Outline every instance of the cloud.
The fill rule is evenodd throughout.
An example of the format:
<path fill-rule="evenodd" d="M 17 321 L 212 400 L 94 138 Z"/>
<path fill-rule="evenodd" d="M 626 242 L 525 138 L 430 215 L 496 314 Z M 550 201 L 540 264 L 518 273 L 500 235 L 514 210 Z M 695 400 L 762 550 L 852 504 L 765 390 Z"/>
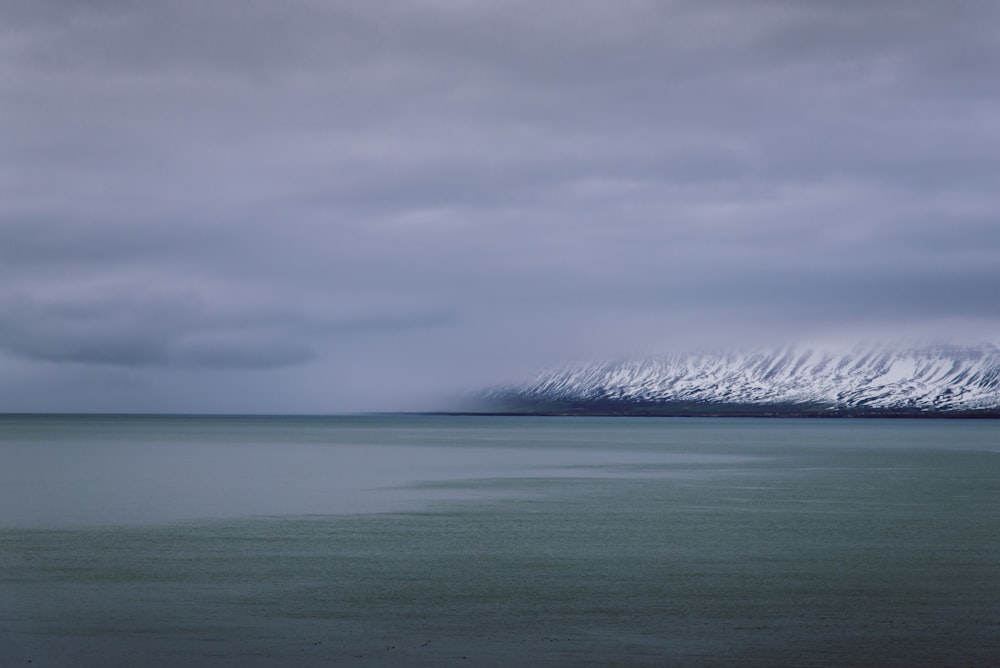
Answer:
<path fill-rule="evenodd" d="M 37 410 L 71 405 L 87 372 L 109 380 L 86 407 L 118 405 L 184 408 L 298 406 L 330 411 L 415 405 L 435 394 L 517 375 L 562 359 L 668 349 L 715 338 L 761 340 L 935 327 L 957 335 L 1000 332 L 994 289 L 1000 278 L 1000 211 L 993 191 L 1000 172 L 1000 95 L 992 65 L 1000 58 L 1000 8 L 988 1 L 804 2 L 672 1 L 577 2 L 569 6 L 521 2 L 247 3 L 239 1 L 147 3 L 39 0 L 0 10 L 0 124 L 0 347 Z M 251 390 L 243 374 L 259 374 L 282 391 Z"/>
<path fill-rule="evenodd" d="M 319 335 L 330 341 L 448 325 L 453 316 L 447 313 L 395 312 L 338 318 L 280 310 L 261 303 L 249 308 L 238 305 L 213 305 L 203 296 L 193 292 L 133 293 L 128 286 L 104 286 L 92 291 L 77 290 L 72 294 L 41 300 L 25 295 L 9 295 L 0 300 L 0 349 L 16 357 L 47 362 L 136 367 L 268 368 L 304 364 L 318 357 L 314 347 L 305 342 Z"/>
<path fill-rule="evenodd" d="M 178 319 L 189 316 L 189 310 L 185 305 L 169 300 L 154 302 L 136 302 L 105 298 L 87 303 L 76 300 L 40 302 L 28 296 L 17 296 L 4 299 L 0 321 L 0 347 L 17 356 L 44 361 L 121 365 L 146 365 L 164 363 L 169 342 L 178 333 Z"/>
<path fill-rule="evenodd" d="M 170 351 L 170 359 L 173 363 L 201 368 L 236 368 L 247 369 L 279 367 L 304 364 L 315 359 L 317 353 L 308 347 L 285 339 L 240 331 L 233 333 L 216 333 L 212 335 L 186 337 L 177 343 Z"/>

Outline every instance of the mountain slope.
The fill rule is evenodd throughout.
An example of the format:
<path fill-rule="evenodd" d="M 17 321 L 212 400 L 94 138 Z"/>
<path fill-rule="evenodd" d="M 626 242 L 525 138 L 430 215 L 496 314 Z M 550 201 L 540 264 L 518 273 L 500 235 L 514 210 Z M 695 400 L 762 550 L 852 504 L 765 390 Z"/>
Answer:
<path fill-rule="evenodd" d="M 495 409 L 516 412 L 669 412 L 670 408 L 701 412 L 714 408 L 720 412 L 751 413 L 767 410 L 780 413 L 806 413 L 841 412 L 865 414 L 1000 412 L 1000 350 L 989 344 L 976 346 L 937 345 L 920 347 L 861 346 L 841 351 L 798 346 L 770 350 L 659 356 L 632 360 L 571 365 L 542 372 L 526 384 L 492 389 L 485 398 Z"/>

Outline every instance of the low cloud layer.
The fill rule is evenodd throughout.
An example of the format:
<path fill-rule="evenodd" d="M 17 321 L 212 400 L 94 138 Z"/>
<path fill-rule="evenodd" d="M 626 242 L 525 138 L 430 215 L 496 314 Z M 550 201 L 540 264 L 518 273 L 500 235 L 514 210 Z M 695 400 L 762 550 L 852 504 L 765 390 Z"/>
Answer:
<path fill-rule="evenodd" d="M 37 0 L 0 11 L 0 410 L 339 411 L 435 407 L 450 393 L 523 376 L 544 363 L 714 345 L 919 334 L 1000 340 L 1000 206 L 993 190 L 1000 179 L 1000 6 L 992 2 L 697 1 L 546 4 L 521 2 L 249 3 L 233 1 L 149 3 Z"/>

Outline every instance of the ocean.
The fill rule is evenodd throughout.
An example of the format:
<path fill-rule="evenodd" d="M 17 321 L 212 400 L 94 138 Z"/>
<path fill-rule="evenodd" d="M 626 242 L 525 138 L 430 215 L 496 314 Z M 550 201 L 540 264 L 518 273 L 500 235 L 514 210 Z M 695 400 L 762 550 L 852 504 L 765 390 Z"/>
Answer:
<path fill-rule="evenodd" d="M 606 418 L 409 416 L 296 417 L 0 416 L 0 666 L 988 666 L 1000 664 L 1000 422 L 987 420 Z"/>

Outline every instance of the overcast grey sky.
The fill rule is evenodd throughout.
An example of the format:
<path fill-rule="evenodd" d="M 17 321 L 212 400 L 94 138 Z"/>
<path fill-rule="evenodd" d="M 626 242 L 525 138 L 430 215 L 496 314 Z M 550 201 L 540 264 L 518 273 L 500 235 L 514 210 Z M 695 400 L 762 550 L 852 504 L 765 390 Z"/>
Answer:
<path fill-rule="evenodd" d="M 494 1 L 0 0 L 0 410 L 329 412 L 434 407 L 450 392 L 524 377 L 542 365 L 568 360 L 687 349 L 697 345 L 752 344 L 925 333 L 1000 341 L 1000 4 L 994 0 L 866 0 Z"/>

